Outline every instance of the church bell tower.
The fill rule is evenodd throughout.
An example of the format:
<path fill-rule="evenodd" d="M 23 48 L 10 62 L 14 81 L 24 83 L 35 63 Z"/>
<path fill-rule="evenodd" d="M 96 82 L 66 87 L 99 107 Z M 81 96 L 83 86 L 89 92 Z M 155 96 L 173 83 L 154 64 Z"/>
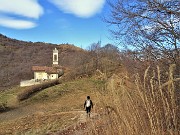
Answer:
<path fill-rule="evenodd" d="M 58 65 L 58 50 L 55 48 L 53 51 L 53 65 Z"/>

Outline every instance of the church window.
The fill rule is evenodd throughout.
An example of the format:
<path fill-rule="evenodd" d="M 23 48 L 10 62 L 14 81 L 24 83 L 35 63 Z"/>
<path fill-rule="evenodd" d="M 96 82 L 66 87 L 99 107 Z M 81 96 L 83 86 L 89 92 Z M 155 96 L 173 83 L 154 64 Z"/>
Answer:
<path fill-rule="evenodd" d="M 54 55 L 54 61 L 57 61 L 57 55 Z"/>

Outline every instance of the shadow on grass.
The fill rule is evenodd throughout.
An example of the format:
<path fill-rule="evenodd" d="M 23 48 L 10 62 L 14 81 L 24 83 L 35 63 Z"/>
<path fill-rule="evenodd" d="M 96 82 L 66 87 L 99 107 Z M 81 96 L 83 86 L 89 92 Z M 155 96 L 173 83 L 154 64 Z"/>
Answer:
<path fill-rule="evenodd" d="M 0 114 L 14 110 L 18 108 L 19 107 L 7 107 L 3 108 L 0 108 Z"/>

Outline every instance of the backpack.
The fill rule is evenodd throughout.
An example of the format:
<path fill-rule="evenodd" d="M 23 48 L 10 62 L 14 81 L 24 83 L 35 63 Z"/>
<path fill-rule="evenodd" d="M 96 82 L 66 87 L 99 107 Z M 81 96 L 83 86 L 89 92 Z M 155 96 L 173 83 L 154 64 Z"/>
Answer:
<path fill-rule="evenodd" d="M 86 107 L 90 107 L 91 105 L 91 100 L 86 100 Z"/>

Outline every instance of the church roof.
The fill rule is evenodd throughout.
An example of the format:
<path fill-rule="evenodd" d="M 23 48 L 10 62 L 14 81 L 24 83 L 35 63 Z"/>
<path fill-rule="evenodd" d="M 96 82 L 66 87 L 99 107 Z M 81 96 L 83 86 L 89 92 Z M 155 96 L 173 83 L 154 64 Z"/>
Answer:
<path fill-rule="evenodd" d="M 41 66 L 32 66 L 32 70 L 35 71 L 43 71 L 47 73 L 53 73 L 57 74 L 58 73 L 57 69 L 53 67 Z"/>

